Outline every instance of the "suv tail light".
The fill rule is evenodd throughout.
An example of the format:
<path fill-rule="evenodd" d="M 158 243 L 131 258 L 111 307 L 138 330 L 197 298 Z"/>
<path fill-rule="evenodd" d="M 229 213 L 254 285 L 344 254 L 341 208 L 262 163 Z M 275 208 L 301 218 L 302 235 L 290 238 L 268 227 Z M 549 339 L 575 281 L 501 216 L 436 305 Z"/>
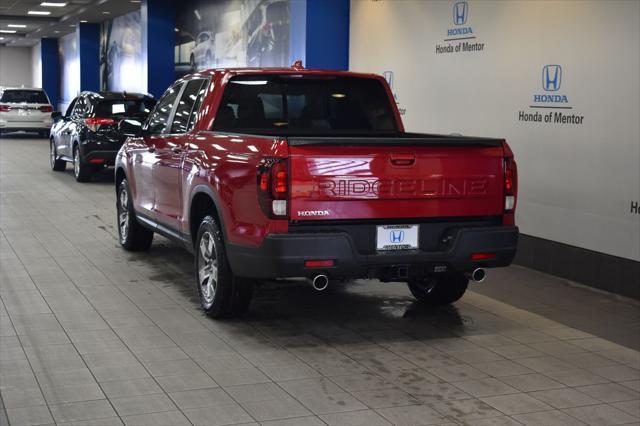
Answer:
<path fill-rule="evenodd" d="M 263 212 L 270 218 L 286 218 L 288 215 L 288 208 L 287 201 L 289 193 L 288 167 L 286 159 L 269 158 L 262 161 L 258 168 L 257 175 L 257 179 L 258 201 Z"/>
<path fill-rule="evenodd" d="M 101 127 L 101 126 L 108 125 L 112 125 L 116 123 L 114 119 L 108 118 L 101 118 L 95 117 L 93 118 L 87 118 L 84 120 L 86 125 L 90 130 L 94 132 L 98 131 Z"/>
<path fill-rule="evenodd" d="M 4 104 L 0 104 L 0 112 L 9 112 L 11 110 L 11 106 L 9 105 Z"/>
<path fill-rule="evenodd" d="M 49 113 L 53 112 L 53 108 L 52 105 L 42 105 L 44 106 L 40 106 L 39 109 L 40 111 L 45 113 Z"/>

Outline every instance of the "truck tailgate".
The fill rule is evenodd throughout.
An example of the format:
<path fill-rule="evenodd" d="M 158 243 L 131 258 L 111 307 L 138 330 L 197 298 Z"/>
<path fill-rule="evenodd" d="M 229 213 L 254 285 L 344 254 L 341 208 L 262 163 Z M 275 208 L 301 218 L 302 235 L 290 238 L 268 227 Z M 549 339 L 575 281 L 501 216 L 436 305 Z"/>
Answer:
<path fill-rule="evenodd" d="M 290 216 L 292 221 L 315 221 L 363 219 L 393 219 L 495 216 L 502 214 L 504 205 L 503 170 L 504 153 L 501 140 L 447 137 L 427 138 L 316 138 L 289 139 L 290 153 L 291 195 Z"/>

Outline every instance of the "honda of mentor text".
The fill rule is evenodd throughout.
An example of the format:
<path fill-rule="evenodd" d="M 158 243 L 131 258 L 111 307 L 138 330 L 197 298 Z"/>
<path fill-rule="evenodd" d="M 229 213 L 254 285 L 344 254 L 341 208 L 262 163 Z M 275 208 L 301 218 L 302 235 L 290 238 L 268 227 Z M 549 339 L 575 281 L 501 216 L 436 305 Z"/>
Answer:
<path fill-rule="evenodd" d="M 298 277 L 306 278 L 317 291 L 325 290 L 333 281 L 364 278 L 407 283 L 412 294 L 423 303 L 437 305 L 453 303 L 465 293 L 469 280 L 482 281 L 487 268 L 508 266 L 515 255 L 518 235 L 514 219 L 517 195 L 517 168 L 511 148 L 501 139 L 406 133 L 391 92 L 382 75 L 308 70 L 297 63 L 290 68 L 252 69 L 218 69 L 199 72 L 178 80 L 167 90 L 144 123 L 132 119 L 120 121 L 120 130 L 129 136 L 116 157 L 116 182 L 119 241 L 126 250 L 148 250 L 155 232 L 178 242 L 195 254 L 195 278 L 203 311 L 216 318 L 240 315 L 248 309 L 255 280 Z"/>

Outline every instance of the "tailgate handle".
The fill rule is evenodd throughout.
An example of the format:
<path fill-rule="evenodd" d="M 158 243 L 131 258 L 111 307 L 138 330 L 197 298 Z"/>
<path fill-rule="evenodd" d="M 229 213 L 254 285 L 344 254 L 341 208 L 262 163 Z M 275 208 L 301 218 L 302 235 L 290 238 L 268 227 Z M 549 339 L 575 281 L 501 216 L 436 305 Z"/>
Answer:
<path fill-rule="evenodd" d="M 390 159 L 391 164 L 395 166 L 411 166 L 415 164 L 415 155 L 413 154 L 391 154 Z"/>

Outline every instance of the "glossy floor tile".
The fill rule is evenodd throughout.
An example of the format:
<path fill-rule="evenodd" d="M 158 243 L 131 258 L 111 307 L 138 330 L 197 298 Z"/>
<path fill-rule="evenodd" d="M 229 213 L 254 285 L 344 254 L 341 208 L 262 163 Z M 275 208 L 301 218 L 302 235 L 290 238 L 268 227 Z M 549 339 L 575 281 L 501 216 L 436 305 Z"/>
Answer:
<path fill-rule="evenodd" d="M 640 423 L 640 310 L 636 303 L 569 284 L 561 280 L 516 266 L 489 273 L 486 283 L 471 286 L 464 298 L 453 306 L 432 309 L 414 302 L 405 285 L 363 280 L 337 285 L 320 294 L 299 280 L 264 283 L 258 288 L 249 314 L 242 320 L 214 321 L 200 312 L 193 276 L 193 259 L 183 249 L 159 236 L 148 253 L 128 253 L 118 247 L 115 215 L 115 199 L 111 170 L 99 174 L 93 183 L 76 184 L 70 169 L 62 174 L 49 171 L 47 141 L 22 137 L 0 140 L 0 424 L 88 424 L 92 425 L 141 424 L 388 425 L 599 425 Z"/>

